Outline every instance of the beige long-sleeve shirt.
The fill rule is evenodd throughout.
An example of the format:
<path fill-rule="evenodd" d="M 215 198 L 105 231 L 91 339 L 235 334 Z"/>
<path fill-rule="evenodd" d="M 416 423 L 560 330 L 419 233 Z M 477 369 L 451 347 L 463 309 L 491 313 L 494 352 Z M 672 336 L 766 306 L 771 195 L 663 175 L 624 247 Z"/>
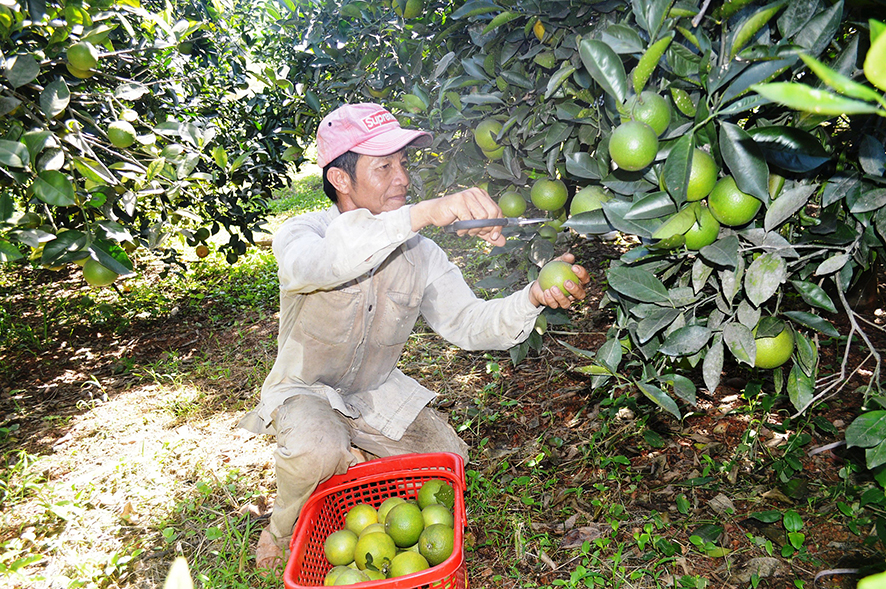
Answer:
<path fill-rule="evenodd" d="M 409 205 L 376 216 L 364 209 L 340 213 L 336 207 L 287 220 L 273 239 L 280 283 L 280 322 L 277 359 L 263 384 L 259 406 L 242 419 L 240 426 L 258 433 L 272 433 L 272 412 L 292 395 L 313 394 L 325 397 L 335 409 L 352 418 L 361 415 L 370 426 L 397 441 L 419 412 L 436 395 L 395 368 L 419 314 L 443 339 L 468 350 L 507 349 L 527 338 L 540 311 L 529 300 L 529 286 L 507 297 L 485 301 L 475 296 L 457 268 L 433 241 L 412 232 Z"/>

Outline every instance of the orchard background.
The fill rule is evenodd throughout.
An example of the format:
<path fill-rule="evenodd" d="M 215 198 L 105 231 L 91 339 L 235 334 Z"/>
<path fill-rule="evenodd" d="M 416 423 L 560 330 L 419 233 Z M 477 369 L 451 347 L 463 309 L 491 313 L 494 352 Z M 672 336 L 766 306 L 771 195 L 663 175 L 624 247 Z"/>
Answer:
<path fill-rule="evenodd" d="M 434 145 L 413 157 L 414 197 L 424 198 L 483 183 L 494 196 L 517 193 L 550 222 L 539 228 L 514 230 L 506 247 L 489 251 L 438 235 L 483 295 L 498 296 L 534 278 L 542 265 L 568 246 L 596 270 L 592 301 L 570 314 L 546 312 L 531 339 L 502 358 L 458 353 L 417 330 L 407 360 L 418 374 L 441 387 L 441 402 L 476 450 L 477 468 L 468 470 L 476 533 L 468 552 L 473 574 L 491 586 L 675 586 L 849 583 L 883 568 L 886 405 L 881 387 L 882 321 L 877 287 L 886 226 L 886 99 L 886 38 L 882 3 L 811 0 L 765 2 L 491 2 L 145 2 L 59 3 L 32 0 L 0 3 L 0 47 L 4 66 L 0 89 L 0 293 L 4 470 L 0 491 L 5 509 L 0 569 L 21 586 L 116 586 L 159 583 L 162 557 L 184 552 L 205 586 L 243 582 L 268 488 L 236 473 L 207 482 L 194 473 L 195 495 L 127 536 L 134 501 L 112 501 L 117 519 L 96 524 L 113 548 L 95 564 L 88 549 L 66 561 L 57 542 L 123 482 L 111 479 L 90 493 L 65 479 L 60 492 L 41 461 L 75 429 L 70 420 L 93 418 L 136 383 L 154 382 L 179 428 L 221 406 L 233 415 L 254 403 L 269 342 L 250 348 L 249 330 L 267 335 L 275 310 L 272 259 L 259 247 L 280 217 L 320 205 L 323 197 L 299 191 L 319 117 L 343 102 L 376 101 L 393 110 L 404 124 L 433 131 Z M 225 381 L 246 364 L 254 367 L 229 397 L 180 399 L 183 382 Z M 196 374 L 186 364 L 206 328 L 240 344 L 240 358 L 202 349 L 209 371 Z M 512 417 L 524 424 L 571 424 L 572 433 L 501 437 Z M 706 458 L 654 486 L 681 446 Z M 813 528 L 849 532 L 836 550 L 812 550 Z M 134 342 L 151 333 L 165 333 L 163 357 L 141 358 Z M 225 525 L 187 526 L 210 498 Z M 196 566 L 236 545 L 233 569 Z M 52 391 L 59 383 L 89 395 L 65 405 Z M 516 389 L 565 402 L 536 409 Z M 528 487 L 560 490 L 557 512 Z M 748 503 L 752 480 L 774 495 Z M 712 420 L 741 414 L 745 425 L 737 429 Z M 540 527 L 526 521 L 537 509 L 547 517 Z M 833 473 L 820 472 L 822 457 L 832 459 Z M 723 447 L 708 453 L 716 432 Z M 624 568 L 628 552 L 641 564 Z M 583 542 L 564 541 L 577 529 Z"/>

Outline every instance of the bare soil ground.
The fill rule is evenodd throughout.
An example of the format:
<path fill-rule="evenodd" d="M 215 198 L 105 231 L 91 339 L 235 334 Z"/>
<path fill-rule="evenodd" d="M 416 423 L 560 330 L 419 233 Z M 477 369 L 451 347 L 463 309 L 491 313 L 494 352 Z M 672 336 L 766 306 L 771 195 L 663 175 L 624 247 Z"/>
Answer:
<path fill-rule="evenodd" d="M 839 441 L 863 401 L 853 385 L 814 413 L 834 425 L 833 433 L 807 427 L 813 438 L 795 454 L 803 467 L 787 481 L 779 480 L 773 466 L 783 456 L 789 435 L 778 427 L 790 409 L 779 404 L 761 422 L 741 394 L 751 374 L 732 364 L 719 390 L 700 396 L 699 408 L 680 421 L 658 412 L 647 419 L 626 402 L 613 411 L 608 392 L 594 391 L 578 368 L 584 362 L 556 341 L 593 351 L 603 342 L 612 316 L 598 308 L 608 261 L 620 254 L 617 244 L 591 241 L 575 244 L 577 257 L 594 275 L 588 300 L 572 313 L 572 325 L 555 327 L 545 338 L 545 347 L 514 367 L 504 354 L 486 356 L 453 349 L 432 335 L 420 334 L 402 368 L 440 392 L 438 405 L 449 413 L 473 448 L 470 469 L 499 486 L 494 529 L 468 516 L 468 563 L 472 587 L 546 587 L 575 569 L 580 542 L 610 535 L 617 520 L 622 574 L 657 569 L 659 586 L 680 586 L 683 575 L 704 577 L 712 587 L 748 587 L 753 569 L 760 574 L 764 586 L 854 587 L 857 575 L 820 573 L 883 562 L 883 545 L 872 541 L 870 524 L 852 532 L 836 506 L 842 488 L 864 483 L 864 473 L 841 479 L 840 470 L 860 457 L 842 447 L 809 452 Z M 223 323 L 209 321 L 211 301 L 205 307 L 131 325 L 124 333 L 105 332 L 88 325 L 72 327 L 53 347 L 38 354 L 8 351 L 0 360 L 0 413 L 3 427 L 18 426 L 3 449 L 9 466 L 14 448 L 48 459 L 43 477 L 71 490 L 72 504 L 95 507 L 60 519 L 65 531 L 56 538 L 86 561 L 103 541 L 143 550 L 136 557 L 140 564 L 103 586 L 159 587 L 171 553 L 202 549 L 200 535 L 168 542 L 153 521 L 158 512 L 174 516 L 201 499 L 192 486 L 232 470 L 251 483 L 249 494 L 232 484 L 231 510 L 254 515 L 239 531 L 246 540 L 235 555 L 245 568 L 274 495 L 272 440 L 238 430 L 235 423 L 255 402 L 261 381 L 273 358 L 276 317 L 248 311 Z M 749 517 L 752 512 L 798 510 L 806 536 L 802 557 L 781 558 L 784 528 Z M 25 522 L 46 507 L 30 501 L 34 514 L 4 515 L 0 542 L 18 536 L 39 544 L 41 537 Z M 704 555 L 687 540 L 704 523 L 723 526 L 717 546 L 730 550 L 727 557 Z M 653 521 L 655 535 L 680 547 L 667 564 L 655 568 L 662 555 L 637 540 Z M 12 311 L 38 319 L 39 302 L 12 289 L 4 294 Z M 834 345 L 823 350 L 823 364 L 836 365 L 841 350 Z M 35 566 L 47 577 L 60 565 L 51 559 Z M 637 575 L 636 586 L 653 586 L 650 575 Z M 138 494 L 120 482 L 138 476 Z M 768 538 L 775 549 L 770 559 L 760 544 Z M 689 500 L 685 515 L 677 509 L 680 494 Z M 490 360 L 501 366 L 500 378 L 488 370 Z M 881 333 L 872 332 L 879 349 L 886 347 Z M 227 514 L 217 513 L 214 520 L 223 524 Z M 748 431 L 759 434 L 749 444 Z"/>

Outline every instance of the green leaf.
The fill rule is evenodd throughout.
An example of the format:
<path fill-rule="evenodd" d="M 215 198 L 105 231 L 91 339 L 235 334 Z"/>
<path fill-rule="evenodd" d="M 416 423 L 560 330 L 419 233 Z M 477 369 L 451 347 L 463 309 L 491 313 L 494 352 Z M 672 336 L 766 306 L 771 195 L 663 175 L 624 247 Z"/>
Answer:
<path fill-rule="evenodd" d="M 769 169 L 762 151 L 751 136 L 741 128 L 731 123 L 722 123 L 719 144 L 724 162 L 729 169 L 739 189 L 761 200 L 766 205 L 769 201 L 769 192 L 768 187 Z"/>
<path fill-rule="evenodd" d="M 549 98 L 559 89 L 562 84 L 570 78 L 577 69 L 576 67 L 565 61 L 558 70 L 552 75 L 547 84 L 544 96 L 545 100 Z M 531 83 L 529 87 L 531 88 Z"/>
<path fill-rule="evenodd" d="M 813 329 L 830 337 L 839 337 L 839 333 L 835 327 L 828 321 L 814 314 L 802 311 L 787 311 L 782 313 L 793 321 L 811 329 Z"/>
<path fill-rule="evenodd" d="M 48 119 L 53 119 L 65 111 L 70 101 L 70 92 L 68 87 L 64 80 L 60 78 L 48 84 L 41 93 L 40 100 L 41 110 Z"/>
<path fill-rule="evenodd" d="M 717 388 L 719 384 L 722 372 L 724 361 L 724 348 L 722 334 L 715 334 L 711 344 L 704 358 L 702 365 L 702 373 L 705 386 L 709 392 L 713 393 Z"/>
<path fill-rule="evenodd" d="M 749 517 L 755 519 L 764 523 L 774 523 L 780 521 L 782 518 L 782 513 L 773 509 L 768 511 L 758 512 L 750 514 Z"/>
<path fill-rule="evenodd" d="M 83 232 L 75 230 L 69 230 L 57 235 L 53 240 L 46 243 L 43 250 L 41 262 L 49 266 L 54 266 L 68 263 L 83 258 L 84 250 L 87 244 L 87 237 Z"/>
<path fill-rule="evenodd" d="M 730 351 L 736 359 L 750 366 L 754 366 L 756 354 L 756 345 L 752 331 L 740 323 L 734 322 L 725 325 L 723 331 L 723 339 Z"/>
<path fill-rule="evenodd" d="M 20 259 L 23 257 L 23 256 L 16 246 L 1 238 L 0 239 L 0 262 L 5 263 Z"/>
<path fill-rule="evenodd" d="M 0 164 L 10 167 L 19 168 L 27 168 L 29 160 L 29 151 L 23 143 L 16 141 L 11 141 L 0 139 Z"/>
<path fill-rule="evenodd" d="M 212 156 L 217 166 L 223 170 L 227 170 L 228 161 L 228 157 L 227 153 L 225 149 L 222 145 L 216 145 L 212 151 Z"/>
<path fill-rule="evenodd" d="M 686 356 L 696 354 L 703 346 L 707 344 L 710 338 L 711 332 L 707 327 L 696 325 L 688 325 L 675 330 L 667 336 L 659 349 L 659 353 L 669 356 Z"/>
<path fill-rule="evenodd" d="M 694 207 L 690 206 L 679 211 L 664 222 L 652 235 L 652 239 L 666 239 L 676 235 L 681 235 L 686 233 L 696 222 L 696 216 Z"/>
<path fill-rule="evenodd" d="M 818 353 L 813 341 L 803 333 L 795 332 L 796 359 L 804 373 L 808 376 L 815 377 L 818 361 Z"/>
<path fill-rule="evenodd" d="M 613 373 L 617 371 L 622 360 L 623 354 L 621 343 L 617 339 L 613 338 L 607 340 L 599 349 L 596 356 L 598 362 L 610 369 Z"/>
<path fill-rule="evenodd" d="M 816 185 L 805 185 L 796 187 L 790 190 L 785 191 L 769 204 L 769 208 L 767 209 L 764 221 L 764 229 L 768 232 L 776 228 L 784 222 L 793 217 L 793 215 L 807 204 L 809 198 L 816 189 Z"/>
<path fill-rule="evenodd" d="M 763 7 L 759 9 L 741 22 L 735 27 L 729 57 L 731 60 L 735 57 L 747 43 L 751 41 L 768 22 L 781 8 L 786 2 L 786 0 L 779 0 Z"/>
<path fill-rule="evenodd" d="M 643 237 L 650 238 L 652 233 L 658 226 L 659 222 L 654 219 L 647 220 L 629 219 L 625 216 L 630 210 L 632 203 L 624 201 L 620 199 L 611 199 L 603 204 L 603 209 L 607 219 L 612 226 L 619 231 Z"/>
<path fill-rule="evenodd" d="M 878 209 L 886 205 L 886 188 L 878 188 L 862 193 L 858 199 L 850 205 L 850 212 L 857 214 L 866 212 Z"/>
<path fill-rule="evenodd" d="M 791 283 L 807 304 L 823 309 L 836 314 L 837 310 L 832 300 L 823 288 L 811 282 L 799 280 L 792 280 Z"/>
<path fill-rule="evenodd" d="M 850 258 L 849 254 L 842 253 L 832 256 L 821 263 L 816 269 L 814 275 L 818 276 L 831 274 L 843 268 L 849 260 Z"/>
<path fill-rule="evenodd" d="M 846 429 L 845 436 L 847 447 L 856 447 L 869 448 L 882 443 L 886 438 L 886 410 L 877 410 L 863 413 L 856 418 Z"/>
<path fill-rule="evenodd" d="M 649 383 L 640 382 L 636 384 L 642 393 L 656 404 L 670 413 L 679 420 L 681 416 L 679 409 L 675 401 L 662 390 L 660 388 Z"/>
<path fill-rule="evenodd" d="M 778 125 L 754 128 L 748 131 L 762 151 L 769 162 L 785 170 L 803 173 L 812 171 L 830 160 L 830 156 L 822 146 L 820 141 L 813 135 L 798 128 Z"/>
<path fill-rule="evenodd" d="M 814 56 L 818 55 L 828 47 L 839 29 L 843 12 L 843 0 L 839 0 L 812 18 L 798 33 L 793 40 L 795 44 L 805 48 Z"/>
<path fill-rule="evenodd" d="M 657 219 L 676 212 L 676 208 L 673 201 L 667 193 L 662 191 L 658 191 L 647 195 L 638 200 L 633 202 L 629 210 L 625 215 L 626 219 L 644 220 L 647 219 Z"/>
<path fill-rule="evenodd" d="M 842 74 L 832 69 L 815 58 L 805 54 L 801 54 L 800 57 L 813 72 L 826 84 L 840 94 L 859 99 L 871 102 L 878 102 L 882 97 L 875 91 L 867 86 L 861 84 Z"/>
<path fill-rule="evenodd" d="M 886 115 L 886 111 L 879 109 L 876 105 L 844 97 L 825 90 L 819 90 L 803 84 L 786 82 L 775 82 L 766 84 L 757 84 L 750 88 L 756 92 L 773 101 L 794 109 L 831 117 L 836 116 L 858 114 L 877 114 Z"/>
<path fill-rule="evenodd" d="M 619 293 L 641 302 L 660 303 L 669 302 L 668 292 L 660 280 L 646 270 L 624 266 L 617 266 L 609 270 L 607 274 L 609 285 Z"/>
<path fill-rule="evenodd" d="M 567 221 L 563 223 L 563 227 L 571 228 L 578 233 L 585 235 L 601 235 L 609 232 L 614 229 L 609 223 L 602 208 L 593 211 L 589 211 L 571 216 Z"/>
<path fill-rule="evenodd" d="M 608 45 L 601 41 L 593 39 L 583 39 L 579 46 L 579 54 L 583 64 L 587 71 L 606 93 L 613 97 L 619 103 L 624 103 L 626 98 L 628 89 L 627 78 L 622 60 Z"/>
<path fill-rule="evenodd" d="M 815 384 L 814 379 L 807 375 L 796 362 L 792 367 L 787 380 L 787 391 L 792 404 L 796 410 L 800 411 L 805 409 L 812 401 L 814 397 Z"/>
<path fill-rule="evenodd" d="M 702 248 L 699 252 L 702 258 L 716 265 L 730 267 L 736 267 L 738 263 L 740 242 L 736 235 L 730 235 L 720 239 L 709 245 Z"/>
<path fill-rule="evenodd" d="M 650 38 L 656 38 L 669 9 L 672 0 L 631 0 L 631 4 L 636 21 L 649 34 Z"/>
<path fill-rule="evenodd" d="M 886 443 L 881 443 L 873 447 L 866 449 L 865 454 L 866 458 L 866 462 L 868 469 L 874 469 L 886 463 Z M 860 583 L 858 587 L 862 587 Z"/>
<path fill-rule="evenodd" d="M 116 176 L 100 161 L 81 156 L 75 156 L 72 161 L 77 170 L 85 177 L 99 184 L 107 184 L 115 187 L 119 182 Z"/>
<path fill-rule="evenodd" d="M 104 266 L 113 271 L 122 277 L 133 275 L 133 266 L 131 261 L 123 249 L 116 244 L 99 239 L 97 239 L 89 245 L 89 250 L 95 259 Z"/>
<path fill-rule="evenodd" d="M 451 18 L 456 19 L 471 17 L 491 12 L 498 12 L 502 10 L 500 6 L 489 0 L 470 0 L 464 4 L 452 13 Z"/>
<path fill-rule="evenodd" d="M 523 16 L 520 12 L 514 12 L 504 11 L 495 16 L 487 25 L 483 30 L 482 34 L 487 34 L 500 26 L 512 21 Z"/>
<path fill-rule="evenodd" d="M 644 344 L 657 334 L 667 328 L 680 316 L 681 311 L 677 309 L 660 307 L 657 307 L 637 324 L 636 336 L 640 344 Z"/>
<path fill-rule="evenodd" d="M 38 76 L 40 72 L 40 65 L 32 54 L 14 55 L 6 61 L 6 77 L 14 88 L 18 88 L 27 84 L 35 80 Z"/>
<path fill-rule="evenodd" d="M 566 162 L 566 168 L 569 173 L 580 178 L 596 180 L 602 179 L 599 173 L 599 166 L 589 153 L 582 151 L 565 154 Z"/>
<path fill-rule="evenodd" d="M 52 170 L 48 170 L 40 173 L 35 179 L 30 188 L 31 192 L 42 201 L 54 206 L 69 206 L 76 203 L 74 189 L 73 185 L 66 175 L 60 172 Z"/>
<path fill-rule="evenodd" d="M 696 405 L 696 386 L 691 380 L 684 376 L 676 374 L 663 374 L 658 377 L 658 381 L 671 385 L 674 389 L 674 393 L 684 401 L 693 405 Z"/>
<path fill-rule="evenodd" d="M 666 159 L 662 172 L 665 184 L 678 206 L 686 201 L 686 192 L 690 174 L 695 145 L 695 137 L 693 133 L 688 133 L 680 138 L 673 146 Z"/>
<path fill-rule="evenodd" d="M 744 283 L 747 297 L 754 305 L 758 307 L 774 295 L 778 290 L 787 277 L 787 263 L 781 256 L 771 253 L 765 253 L 752 262 L 745 275 Z"/>

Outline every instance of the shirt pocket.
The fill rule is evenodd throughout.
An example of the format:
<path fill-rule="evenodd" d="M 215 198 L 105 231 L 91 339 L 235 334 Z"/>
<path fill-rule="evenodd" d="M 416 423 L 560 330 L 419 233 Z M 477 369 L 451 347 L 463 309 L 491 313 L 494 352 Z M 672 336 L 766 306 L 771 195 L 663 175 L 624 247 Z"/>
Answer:
<path fill-rule="evenodd" d="M 321 343 L 328 345 L 339 345 L 350 341 L 354 333 L 358 311 L 362 296 L 358 288 L 348 288 L 307 295 L 303 306 L 299 314 L 298 324 L 305 335 Z"/>
<path fill-rule="evenodd" d="M 416 294 L 403 293 L 390 291 L 385 295 L 384 308 L 378 321 L 378 328 L 375 340 L 381 345 L 388 346 L 395 346 L 404 344 L 411 333 L 419 312 L 420 296 Z"/>

